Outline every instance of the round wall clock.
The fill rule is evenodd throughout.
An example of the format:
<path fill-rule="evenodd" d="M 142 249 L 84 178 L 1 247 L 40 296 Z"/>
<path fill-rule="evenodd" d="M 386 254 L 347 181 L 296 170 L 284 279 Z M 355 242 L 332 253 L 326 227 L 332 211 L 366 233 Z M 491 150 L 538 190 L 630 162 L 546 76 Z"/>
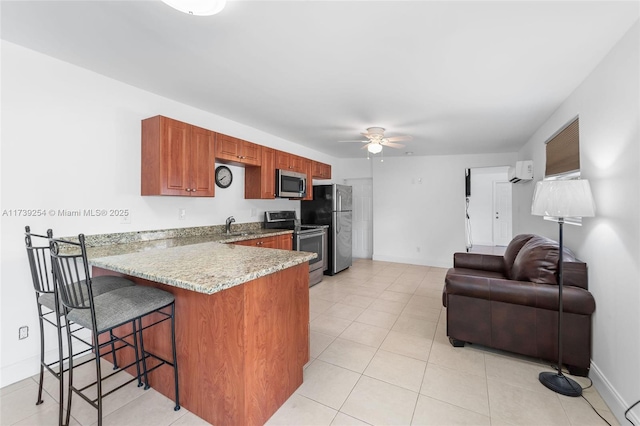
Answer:
<path fill-rule="evenodd" d="M 227 188 L 232 184 L 233 176 L 231 170 L 226 166 L 218 166 L 215 171 L 215 182 L 219 188 Z"/>

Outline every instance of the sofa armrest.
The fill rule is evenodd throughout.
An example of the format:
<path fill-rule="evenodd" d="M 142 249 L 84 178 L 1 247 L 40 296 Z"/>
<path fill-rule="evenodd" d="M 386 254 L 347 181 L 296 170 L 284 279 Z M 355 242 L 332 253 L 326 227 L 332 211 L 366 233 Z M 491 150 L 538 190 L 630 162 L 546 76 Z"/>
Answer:
<path fill-rule="evenodd" d="M 558 286 L 554 284 L 541 284 L 525 281 L 519 281 L 503 279 L 457 275 L 449 275 L 445 280 L 445 285 L 443 299 L 450 295 L 456 295 L 493 301 L 515 304 L 556 311 L 558 307 Z M 563 310 L 570 313 L 590 315 L 595 311 L 595 301 L 591 293 L 581 287 L 563 286 Z"/>
<path fill-rule="evenodd" d="M 474 253 L 469 253 L 459 252 L 454 254 L 454 268 L 461 268 L 482 270 L 503 273 L 505 268 L 503 256 Z"/>

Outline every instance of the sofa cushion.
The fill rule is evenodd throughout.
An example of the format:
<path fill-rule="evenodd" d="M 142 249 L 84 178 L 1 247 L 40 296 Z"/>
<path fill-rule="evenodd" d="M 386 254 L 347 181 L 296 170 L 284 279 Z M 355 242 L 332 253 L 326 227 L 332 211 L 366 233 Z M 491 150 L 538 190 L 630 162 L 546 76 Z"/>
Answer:
<path fill-rule="evenodd" d="M 447 271 L 447 276 L 452 275 L 460 275 L 477 277 L 494 278 L 506 279 L 507 278 L 503 273 L 489 270 L 485 270 L 465 268 L 455 267 L 451 268 Z"/>
<path fill-rule="evenodd" d="M 512 269 L 513 264 L 518 254 L 524 245 L 531 239 L 536 236 L 533 234 L 521 234 L 514 237 L 507 247 L 504 254 L 504 260 L 505 270 L 508 275 L 509 273 L 509 278 L 512 278 L 510 274 Z"/>
<path fill-rule="evenodd" d="M 542 284 L 557 284 L 557 280 L 556 276 L 558 260 L 558 245 L 555 241 L 539 236 L 535 236 L 527 241 L 520 250 L 513 263 L 511 270 L 510 278 L 514 280 L 523 281 L 529 281 Z"/>
<path fill-rule="evenodd" d="M 531 282 L 457 275 L 446 275 L 444 292 L 445 296 L 462 296 L 478 299 L 488 300 L 492 302 L 500 302 L 533 307 L 547 310 L 558 311 L 558 287 L 554 285 L 537 284 Z M 565 287 L 563 293 L 563 308 L 566 312 L 584 315 L 591 315 L 595 310 L 595 301 L 592 295 L 585 289 L 574 287 Z M 443 301 L 446 307 L 446 297 Z"/>
<path fill-rule="evenodd" d="M 459 252 L 454 254 L 454 260 L 453 267 L 457 269 L 462 268 L 470 270 L 486 271 L 490 271 L 498 273 L 502 276 L 505 272 L 504 256 L 475 253 L 467 253 Z"/>

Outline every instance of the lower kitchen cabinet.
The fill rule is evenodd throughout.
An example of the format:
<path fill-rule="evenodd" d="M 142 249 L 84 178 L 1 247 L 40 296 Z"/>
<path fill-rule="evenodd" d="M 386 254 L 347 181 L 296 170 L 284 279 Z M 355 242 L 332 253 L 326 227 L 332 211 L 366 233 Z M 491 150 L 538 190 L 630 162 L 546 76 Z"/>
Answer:
<path fill-rule="evenodd" d="M 277 248 L 279 249 L 288 250 L 292 250 L 293 248 L 293 234 L 287 234 L 283 235 L 280 235 L 275 237 L 278 241 Z"/>
<path fill-rule="evenodd" d="M 280 235 L 260 238 L 241 241 L 233 243 L 237 245 L 279 249 L 288 250 L 292 250 L 292 234 L 287 234 L 283 235 Z"/>

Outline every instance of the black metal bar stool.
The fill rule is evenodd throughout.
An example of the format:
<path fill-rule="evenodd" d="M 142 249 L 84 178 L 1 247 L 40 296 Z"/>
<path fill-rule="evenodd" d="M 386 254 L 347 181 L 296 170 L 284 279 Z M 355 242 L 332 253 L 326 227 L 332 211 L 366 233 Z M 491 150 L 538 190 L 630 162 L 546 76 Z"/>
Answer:
<path fill-rule="evenodd" d="M 68 393 L 66 424 L 69 424 L 72 396 L 74 392 L 98 410 L 98 426 L 102 426 L 102 398 L 138 379 L 138 386 L 142 386 L 142 378 L 148 390 L 147 369 L 147 358 L 154 358 L 158 363 L 152 369 L 165 365 L 173 366 L 175 390 L 175 411 L 179 410 L 178 370 L 175 340 L 175 300 L 171 293 L 153 287 L 135 286 L 117 289 L 98 296 L 93 295 L 93 280 L 90 276 L 86 252 L 84 234 L 79 234 L 78 243 L 50 238 L 50 253 L 58 294 L 64 310 L 65 320 L 67 324 L 67 341 L 71 351 L 72 339 L 68 324 L 72 321 L 92 331 L 92 344 L 95 355 L 96 373 L 96 381 L 79 389 L 73 385 L 73 358 L 69 359 Z M 168 360 L 144 350 L 142 318 L 154 312 L 159 318 L 143 328 L 148 328 L 168 320 L 171 321 L 172 360 Z M 135 361 L 102 378 L 100 362 L 101 349 L 113 345 L 118 342 L 117 351 L 128 347 L 134 350 Z M 136 376 L 117 387 L 103 394 L 102 381 L 135 365 Z M 132 332 L 124 336 L 116 335 L 113 330 L 127 324 L 131 325 Z M 95 385 L 97 398 L 90 398 L 83 392 Z M 109 332 L 110 340 L 101 343 L 98 335 Z M 139 371 L 141 362 L 143 371 Z"/>
<path fill-rule="evenodd" d="M 59 382 L 59 425 L 63 425 L 63 382 L 61 378 L 65 371 L 64 362 L 68 360 L 68 356 L 64 356 L 62 340 L 62 329 L 66 327 L 61 318 L 63 308 L 59 301 L 52 274 L 49 239 L 54 235 L 50 228 L 46 236 L 32 233 L 29 226 L 25 226 L 25 241 L 28 260 L 35 293 L 38 313 L 40 333 L 40 367 L 38 393 L 36 405 L 42 404 L 42 397 L 44 374 L 45 369 L 51 373 Z M 133 281 L 120 277 L 106 276 L 96 278 L 93 283 L 93 295 L 99 295 L 120 288 L 128 287 L 134 285 Z M 58 358 L 48 363 L 45 359 L 46 348 L 44 323 L 55 326 L 57 333 Z M 69 330 L 74 338 L 90 346 L 90 344 L 77 333 L 84 327 L 71 323 Z M 92 349 L 86 349 L 72 355 L 78 356 L 90 351 Z M 42 241 L 34 246 L 33 240 Z"/>

